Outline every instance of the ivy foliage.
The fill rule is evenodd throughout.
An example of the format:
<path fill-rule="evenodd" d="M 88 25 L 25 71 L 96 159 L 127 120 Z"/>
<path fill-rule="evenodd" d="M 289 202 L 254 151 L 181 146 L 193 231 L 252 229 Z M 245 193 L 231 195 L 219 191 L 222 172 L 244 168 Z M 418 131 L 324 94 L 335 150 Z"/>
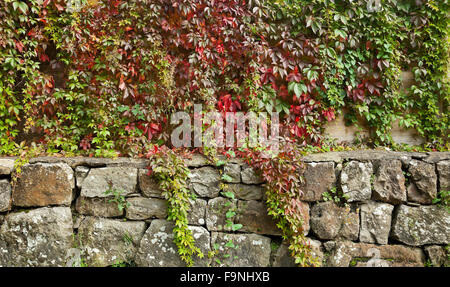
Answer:
<path fill-rule="evenodd" d="M 113 156 L 117 155 L 142 156 L 155 143 L 167 143 L 172 128 L 169 123 L 170 115 L 177 110 L 191 111 L 194 103 L 203 103 L 205 108 L 223 111 L 279 111 L 282 116 L 282 135 L 296 139 L 298 143 L 320 145 L 323 141 L 323 126 L 341 113 L 349 124 L 361 124 L 369 129 L 371 142 L 377 145 L 391 144 L 390 130 L 394 122 L 405 128 L 414 128 L 425 138 L 431 147 L 443 147 L 448 141 L 448 17 L 449 1 L 383 0 L 252 0 L 248 1 L 86 0 L 71 1 L 53 0 L 7 0 L 0 2 L 0 154 L 17 154 L 17 144 L 24 141 L 27 146 L 34 142 L 45 146 L 47 153 L 83 154 L 98 156 Z M 414 78 L 411 87 L 401 87 L 401 73 L 412 71 Z"/>

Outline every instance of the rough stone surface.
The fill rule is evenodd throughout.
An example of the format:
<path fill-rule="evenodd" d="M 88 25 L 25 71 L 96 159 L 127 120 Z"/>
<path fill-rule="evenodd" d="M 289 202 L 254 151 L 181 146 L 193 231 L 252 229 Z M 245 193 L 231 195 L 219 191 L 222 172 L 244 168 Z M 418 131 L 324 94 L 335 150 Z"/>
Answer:
<path fill-rule="evenodd" d="M 89 172 L 89 167 L 83 166 L 77 166 L 75 169 L 76 186 L 81 189 L 81 186 L 84 179 L 85 179 Z"/>
<path fill-rule="evenodd" d="M 408 201 L 416 202 L 423 204 L 431 204 L 433 199 L 437 196 L 437 177 L 434 165 L 415 160 L 410 162 L 408 171 L 411 175 L 412 183 L 415 187 L 408 187 Z"/>
<path fill-rule="evenodd" d="M 225 227 L 226 223 L 226 212 L 230 209 L 237 210 L 237 200 L 233 200 L 222 197 L 218 197 L 208 201 L 206 212 L 206 226 L 209 231 L 231 231 L 231 227 Z M 230 204 L 227 206 L 225 205 Z"/>
<path fill-rule="evenodd" d="M 10 175 L 14 168 L 14 165 L 15 159 L 11 158 L 0 158 L 0 175 Z"/>
<path fill-rule="evenodd" d="M 397 160 L 384 160 L 377 164 L 375 175 L 375 180 L 373 186 L 373 192 L 372 197 L 373 199 L 393 204 L 399 204 L 405 202 L 407 198 L 405 183 L 405 178 L 403 174 L 401 161 Z"/>
<path fill-rule="evenodd" d="M 4 212 L 10 210 L 11 206 L 11 185 L 9 181 L 5 179 L 4 180 L 0 180 L 0 212 Z"/>
<path fill-rule="evenodd" d="M 167 202 L 162 199 L 152 198 L 136 197 L 128 198 L 127 201 L 129 205 L 126 209 L 126 218 L 134 220 L 143 220 L 151 218 L 158 218 L 163 219 L 167 217 Z"/>
<path fill-rule="evenodd" d="M 177 248 L 173 240 L 173 223 L 163 220 L 158 219 L 153 221 L 141 240 L 140 247 L 137 253 L 136 260 L 137 265 L 143 267 L 185 267 L 186 265 L 181 259 L 177 252 Z M 210 240 L 210 234 L 205 228 L 197 226 L 190 226 L 189 228 L 192 232 L 193 236 L 195 239 L 195 246 L 199 248 L 205 256 L 201 259 L 195 256 L 194 258 L 194 266 L 208 266 L 210 262 L 207 255 L 211 249 Z"/>
<path fill-rule="evenodd" d="M 248 166 L 244 166 L 242 169 L 241 175 L 242 179 L 242 182 L 246 184 L 260 184 L 264 182 L 262 178 L 258 175 L 256 173 L 253 168 L 252 168 Z"/>
<path fill-rule="evenodd" d="M 224 174 L 228 175 L 231 179 L 230 181 L 225 180 L 223 181 L 230 183 L 240 183 L 241 181 L 241 168 L 239 164 L 233 163 L 227 163 L 224 167 Z"/>
<path fill-rule="evenodd" d="M 91 169 L 88 175 L 83 181 L 81 189 L 81 196 L 88 197 L 105 197 L 110 196 L 104 193 L 109 190 L 115 190 L 123 193 L 121 195 L 127 195 L 136 191 L 137 181 L 137 168 L 119 167 L 106 167 L 104 168 L 97 168 Z"/>
<path fill-rule="evenodd" d="M 196 168 L 208 165 L 209 164 L 209 160 L 204 156 L 200 154 L 193 154 L 191 158 L 185 159 L 185 162 L 187 166 L 192 168 Z"/>
<path fill-rule="evenodd" d="M 271 240 L 270 238 L 255 234 L 232 234 L 213 232 L 211 236 L 211 246 L 217 247 L 218 253 L 216 257 L 221 262 L 214 261 L 212 266 L 229 267 L 268 267 L 270 263 L 271 245 L 270 247 Z M 234 245 L 234 247 L 227 247 L 226 244 L 231 241 Z M 226 254 L 228 258 L 225 258 Z"/>
<path fill-rule="evenodd" d="M 344 194 L 348 196 L 348 202 L 361 201 L 365 201 L 371 199 L 371 178 L 373 170 L 371 162 L 366 163 L 355 161 L 350 161 L 343 167 L 340 178 L 342 190 Z"/>
<path fill-rule="evenodd" d="M 84 215 L 87 215 L 103 217 L 117 217 L 123 215 L 123 211 L 124 210 L 120 211 L 116 202 L 109 202 L 109 198 L 97 198 L 81 197 L 81 196 L 77 198 L 75 207 L 77 212 Z"/>
<path fill-rule="evenodd" d="M 158 183 L 152 178 L 147 174 L 149 170 L 145 169 L 140 169 L 138 172 L 138 178 L 139 188 L 144 196 L 149 197 L 164 198 L 162 189 L 160 189 Z"/>
<path fill-rule="evenodd" d="M 335 183 L 336 179 L 334 166 L 334 162 L 326 162 L 320 163 L 312 162 L 306 164 L 306 169 L 303 175 L 305 182 L 301 187 L 303 194 L 301 197 L 301 200 L 306 201 L 321 201 L 323 198 L 323 193 L 329 191 Z"/>
<path fill-rule="evenodd" d="M 12 213 L 5 216 L 4 222 L 0 229 L 0 266 L 66 266 L 67 254 L 72 245 L 72 215 L 69 207 L 55 207 L 51 208 L 45 207 L 24 212 Z"/>
<path fill-rule="evenodd" d="M 13 199 L 13 205 L 23 207 L 36 207 L 52 205 L 70 205 L 73 199 L 73 190 L 75 186 L 75 181 L 73 171 L 67 164 L 62 163 L 52 164 L 38 163 L 36 164 L 24 166 L 12 193 Z"/>
<path fill-rule="evenodd" d="M 206 215 L 207 201 L 202 199 L 196 199 L 194 200 L 190 200 L 190 208 L 191 208 L 189 212 L 187 217 L 189 225 L 205 225 L 206 223 L 205 217 Z"/>
<path fill-rule="evenodd" d="M 276 222 L 267 213 L 267 207 L 263 202 L 257 201 L 238 201 L 238 210 L 235 224 L 236 223 L 244 225 L 239 231 L 270 235 L 276 235 L 280 236 L 282 234 L 280 229 L 276 226 Z M 305 231 L 309 231 L 309 224 L 305 226 Z M 308 205 L 304 203 L 304 208 L 309 210 Z"/>
<path fill-rule="evenodd" d="M 263 189 L 261 186 L 257 185 L 235 184 L 228 184 L 229 191 L 231 191 L 235 194 L 236 198 L 244 200 L 261 200 L 263 197 Z"/>
<path fill-rule="evenodd" d="M 358 238 L 359 230 L 359 215 L 357 211 L 351 211 L 350 208 L 339 207 L 334 203 L 329 201 L 329 202 L 318 203 L 311 208 L 311 218 L 310 222 L 312 231 L 318 238 L 327 240 L 336 239 L 342 239 L 355 240 Z"/>
<path fill-rule="evenodd" d="M 211 167 L 203 167 L 193 170 L 191 173 L 190 183 L 192 190 L 194 190 L 197 195 L 201 197 L 213 198 L 218 196 L 219 192 L 220 176 L 218 170 Z"/>
<path fill-rule="evenodd" d="M 402 204 L 394 214 L 392 229 L 392 237 L 397 240 L 408 245 L 415 246 L 434 244 L 448 244 L 450 241 L 450 215 L 445 208 L 438 206 L 428 206 L 410 207 Z"/>
<path fill-rule="evenodd" d="M 393 207 L 392 205 L 384 203 L 373 202 L 369 202 L 362 205 L 360 209 L 361 219 L 360 241 L 366 243 L 387 244 L 390 231 Z"/>
<path fill-rule="evenodd" d="M 432 246 L 428 246 L 424 247 L 425 252 L 432 265 L 432 266 L 437 267 L 446 266 L 444 267 L 449 267 L 450 265 L 450 260 L 448 255 L 444 247 L 443 246 L 435 245 L 430 245 Z"/>
<path fill-rule="evenodd" d="M 450 190 L 450 161 L 448 160 L 446 161 L 442 161 L 438 163 L 436 165 L 439 177 L 439 187 L 440 187 L 439 191 L 441 192 Z"/>
<path fill-rule="evenodd" d="M 145 231 L 145 223 L 137 221 L 128 221 L 116 220 L 92 217 L 86 217 L 81 223 L 78 232 L 78 236 L 81 242 L 81 249 L 83 250 L 88 266 L 99 267 L 108 266 L 122 262 L 130 262 L 134 261 L 137 249 Z"/>
<path fill-rule="evenodd" d="M 288 244 L 283 242 L 275 252 L 272 265 L 274 267 L 296 267 L 295 260 L 290 254 L 290 252 L 288 248 Z M 321 248 L 322 244 L 320 241 L 308 238 L 307 240 L 311 247 L 312 255 L 314 257 L 321 263 L 323 261 L 324 255 Z"/>
<path fill-rule="evenodd" d="M 357 243 L 346 241 L 342 241 L 340 242 L 336 242 L 334 249 L 331 251 L 326 263 L 326 266 L 331 267 L 347 267 L 351 266 L 360 267 L 397 267 L 401 266 L 408 267 L 419 267 L 423 266 L 425 259 L 425 255 L 421 249 L 408 247 L 400 245 L 382 245 L 382 246 L 364 243 Z"/>

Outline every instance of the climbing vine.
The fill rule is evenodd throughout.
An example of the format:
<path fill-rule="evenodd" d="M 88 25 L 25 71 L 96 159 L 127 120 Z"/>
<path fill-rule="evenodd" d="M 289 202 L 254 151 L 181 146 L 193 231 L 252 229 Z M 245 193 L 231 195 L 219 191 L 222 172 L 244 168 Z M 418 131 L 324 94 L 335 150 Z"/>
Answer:
<path fill-rule="evenodd" d="M 163 195 L 168 203 L 168 220 L 174 221 L 173 235 L 174 233 L 174 242 L 177 246 L 180 257 L 186 264 L 189 267 L 193 265 L 193 256 L 195 255 L 201 258 L 205 257 L 199 248 L 195 246 L 195 240 L 188 226 L 188 221 L 187 217 L 190 206 L 191 193 L 187 185 L 189 171 L 181 157 L 171 150 L 162 150 L 152 155 L 149 169 L 150 175 L 154 177 L 163 191 Z"/>

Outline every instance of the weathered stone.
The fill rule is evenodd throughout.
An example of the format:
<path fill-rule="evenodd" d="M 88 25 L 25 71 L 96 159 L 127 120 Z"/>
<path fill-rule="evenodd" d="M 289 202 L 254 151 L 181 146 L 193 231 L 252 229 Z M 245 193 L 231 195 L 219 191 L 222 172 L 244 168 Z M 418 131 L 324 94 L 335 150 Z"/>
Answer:
<path fill-rule="evenodd" d="M 165 220 L 156 219 L 152 221 L 152 222 L 141 241 L 139 249 L 137 253 L 136 260 L 137 265 L 143 267 L 185 267 L 186 263 L 183 262 L 178 254 L 176 245 L 173 241 L 173 223 Z M 199 258 L 195 255 L 193 256 L 194 266 L 209 266 L 210 260 L 207 255 L 211 249 L 210 244 L 210 237 L 209 233 L 205 228 L 197 226 L 189 226 L 195 240 L 195 246 L 199 248 L 204 255 L 204 258 Z"/>
<path fill-rule="evenodd" d="M 89 167 L 82 166 L 78 166 L 75 168 L 75 172 L 76 184 L 77 188 L 81 188 L 82 183 L 84 179 L 85 179 L 89 172 Z"/>
<path fill-rule="evenodd" d="M 378 163 L 376 168 L 374 185 L 373 186 L 373 192 L 372 197 L 373 199 L 393 204 L 399 204 L 405 202 L 407 198 L 405 183 L 405 178 L 403 174 L 401 161 L 397 160 L 383 160 Z"/>
<path fill-rule="evenodd" d="M 402 204 L 394 214 L 391 234 L 393 238 L 401 242 L 409 245 L 416 246 L 431 244 L 448 244 L 450 241 L 450 215 L 444 207 L 436 206 L 430 206 L 410 207 Z"/>
<path fill-rule="evenodd" d="M 306 164 L 306 168 L 303 176 L 305 180 L 304 184 L 300 187 L 303 193 L 300 200 L 313 202 L 314 201 L 321 201 L 323 198 L 323 193 L 329 191 L 335 183 L 336 179 L 334 166 L 334 162 L 326 162 L 320 163 L 312 162 Z"/>
<path fill-rule="evenodd" d="M 246 184 L 260 184 L 264 182 L 262 178 L 254 171 L 254 169 L 248 166 L 243 166 L 241 174 L 242 182 Z"/>
<path fill-rule="evenodd" d="M 10 175 L 14 168 L 14 164 L 15 160 L 12 158 L 0 158 L 0 175 Z"/>
<path fill-rule="evenodd" d="M 81 248 L 85 256 L 88 266 L 101 267 L 108 266 L 122 262 L 134 262 L 137 249 L 145 231 L 145 223 L 137 221 L 128 221 L 116 220 L 93 217 L 86 217 L 81 223 L 78 232 L 78 236 L 81 242 Z"/>
<path fill-rule="evenodd" d="M 368 243 L 387 244 L 391 226 L 391 220 L 392 216 L 393 206 L 385 203 L 371 202 L 362 205 L 360 209 L 361 216 L 361 220 L 360 241 L 363 242 Z"/>
<path fill-rule="evenodd" d="M 311 218 L 310 222 L 313 233 L 319 238 L 328 240 L 335 239 L 342 239 L 355 240 L 358 238 L 359 230 L 359 216 L 358 212 L 351 211 L 350 208 L 339 207 L 334 203 L 329 201 L 327 202 L 319 203 L 313 206 L 311 210 Z"/>
<path fill-rule="evenodd" d="M 51 208 L 45 207 L 24 212 L 12 213 L 5 216 L 4 222 L 0 229 L 0 266 L 66 266 L 67 254 L 72 245 L 72 215 L 69 207 L 55 207 Z"/>
<path fill-rule="evenodd" d="M 331 267 L 347 267 L 351 266 L 362 267 L 366 266 L 369 267 L 420 267 L 424 265 L 425 255 L 420 248 L 413 248 L 400 245 L 382 245 L 382 246 L 364 243 L 356 243 L 345 241 L 339 241 L 335 246 L 327 260 L 326 266 Z"/>
<path fill-rule="evenodd" d="M 450 160 L 446 161 L 442 161 L 438 163 L 437 164 L 437 169 L 439 177 L 439 191 L 441 192 L 450 190 Z"/>
<path fill-rule="evenodd" d="M 206 226 L 209 231 L 231 231 L 231 227 L 225 227 L 227 219 L 226 217 L 226 213 L 229 209 L 236 210 L 237 208 L 237 200 L 233 200 L 222 197 L 218 197 L 208 201 L 206 212 Z"/>
<path fill-rule="evenodd" d="M 163 193 L 162 195 L 163 191 L 162 188 L 161 190 L 158 184 L 152 177 L 148 175 L 148 170 L 146 169 L 140 169 L 138 172 L 138 178 L 139 188 L 144 196 L 149 197 L 164 198 Z"/>
<path fill-rule="evenodd" d="M 296 267 L 295 260 L 290 254 L 289 248 L 287 244 L 283 242 L 275 252 L 275 253 L 272 265 L 274 267 Z M 321 249 L 322 244 L 320 241 L 308 238 L 307 242 L 311 247 L 311 254 L 319 263 L 322 263 L 324 255 Z"/>
<path fill-rule="evenodd" d="M 105 194 L 108 190 L 120 192 L 123 195 L 127 195 L 135 192 L 137 184 L 137 168 L 119 167 L 106 167 L 104 168 L 97 168 L 91 169 L 87 176 L 83 181 L 81 188 L 81 195 L 85 197 L 106 197 L 111 195 Z"/>
<path fill-rule="evenodd" d="M 235 223 L 244 225 L 239 231 L 246 232 L 269 235 L 282 235 L 281 231 L 276 225 L 276 223 L 271 216 L 268 215 L 266 206 L 263 202 L 257 201 L 238 201 L 238 210 Z M 303 203 L 302 208 L 306 209 L 303 214 L 307 213 L 309 218 L 309 207 L 307 203 Z M 305 232 L 309 231 L 309 221 L 304 218 L 308 223 L 304 227 Z"/>
<path fill-rule="evenodd" d="M 1 226 L 2 225 L 4 220 L 4 216 L 2 215 L 0 215 L 0 228 Z"/>
<path fill-rule="evenodd" d="M 78 213 L 85 215 L 97 216 L 102 217 L 117 217 L 123 215 L 123 211 L 124 210 L 120 211 L 116 202 L 110 202 L 110 199 L 106 198 L 95 198 L 83 197 L 81 196 L 77 198 L 75 207 Z"/>
<path fill-rule="evenodd" d="M 39 157 L 31 158 L 29 162 L 30 164 L 39 163 L 65 163 L 74 169 L 78 166 L 97 167 L 116 167 L 139 168 L 144 168 L 148 166 L 148 161 L 147 159 L 123 157 L 115 158 L 109 158 L 87 157 L 55 157 L 49 156 L 47 157 Z"/>
<path fill-rule="evenodd" d="M 422 160 L 429 163 L 435 163 L 446 160 L 450 160 L 450 152 L 446 151 L 448 152 L 427 152 L 428 156 L 427 156 Z"/>
<path fill-rule="evenodd" d="M 218 251 L 218 254 L 215 258 L 220 260 L 213 262 L 213 266 L 242 267 L 269 267 L 271 250 L 270 243 L 271 242 L 270 238 L 255 234 L 232 234 L 213 232 L 211 236 L 211 246 Z"/>
<path fill-rule="evenodd" d="M 53 164 L 38 163 L 36 164 L 24 166 L 12 193 L 13 201 L 13 205 L 23 207 L 45 206 L 52 205 L 70 205 L 73 199 L 73 191 L 75 184 L 73 170 L 66 164 L 61 163 Z"/>
<path fill-rule="evenodd" d="M 126 218 L 134 220 L 143 220 L 151 218 L 158 218 L 163 219 L 167 217 L 167 202 L 162 199 L 152 198 L 136 197 L 128 198 L 127 201 L 129 205 L 126 209 Z"/>
<path fill-rule="evenodd" d="M 191 225 L 205 225 L 206 222 L 205 219 L 207 205 L 207 201 L 202 199 L 197 199 L 193 200 L 190 200 L 190 210 L 188 213 L 187 220 L 188 218 L 188 223 Z"/>
<path fill-rule="evenodd" d="M 435 245 L 431 245 L 433 246 L 428 246 L 424 247 L 425 252 L 431 263 L 433 267 L 439 267 L 443 266 L 448 267 L 450 264 L 450 258 L 445 249 L 443 246 Z"/>
<path fill-rule="evenodd" d="M 10 210 L 11 206 L 11 185 L 8 180 L 4 179 L 5 180 L 0 180 L 0 212 L 4 212 Z"/>
<path fill-rule="evenodd" d="M 235 184 L 228 184 L 229 191 L 233 192 L 235 194 L 236 198 L 244 200 L 261 200 L 263 197 L 263 189 L 261 186 L 257 185 Z"/>
<path fill-rule="evenodd" d="M 410 162 L 408 171 L 411 175 L 412 183 L 416 187 L 408 187 L 408 201 L 416 202 L 422 204 L 431 204 L 433 199 L 437 196 L 437 176 L 435 172 L 434 164 L 430 164 L 415 160 Z"/>
<path fill-rule="evenodd" d="M 366 163 L 355 161 L 351 161 L 343 167 L 341 174 L 341 185 L 343 193 L 348 196 L 348 202 L 361 201 L 365 201 L 371 199 L 371 178 L 373 170 L 371 162 Z"/>
<path fill-rule="evenodd" d="M 213 198 L 218 196 L 219 192 L 220 176 L 218 170 L 211 167 L 204 167 L 195 169 L 191 172 L 190 181 L 191 188 L 193 189 L 198 196 L 202 197 Z"/>
<path fill-rule="evenodd" d="M 198 154 L 193 154 L 191 158 L 188 158 L 184 160 L 186 165 L 189 167 L 194 168 L 202 167 L 208 165 L 209 165 L 209 161 L 204 155 Z"/>
<path fill-rule="evenodd" d="M 239 164 L 233 163 L 227 163 L 224 167 L 224 174 L 230 177 L 230 180 L 226 180 L 224 179 L 225 182 L 232 183 L 240 183 L 241 179 L 241 168 Z"/>

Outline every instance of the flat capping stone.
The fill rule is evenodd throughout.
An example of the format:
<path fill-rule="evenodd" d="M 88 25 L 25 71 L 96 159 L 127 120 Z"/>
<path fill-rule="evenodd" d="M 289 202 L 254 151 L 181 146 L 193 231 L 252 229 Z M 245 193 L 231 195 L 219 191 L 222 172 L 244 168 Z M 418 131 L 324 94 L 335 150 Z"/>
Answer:
<path fill-rule="evenodd" d="M 428 162 L 436 162 L 450 158 L 450 152 L 402 152 L 382 150 L 353 150 L 355 151 L 332 152 L 318 153 L 307 155 L 302 159 L 306 162 L 321 162 L 332 161 L 338 163 L 345 161 L 353 160 L 360 161 L 387 160 L 402 160 L 415 159 L 422 160 Z"/>
<path fill-rule="evenodd" d="M 121 167 L 123 166 L 137 168 L 146 168 L 148 165 L 148 159 L 132 158 L 121 157 L 115 158 L 105 158 L 83 157 L 38 157 L 30 159 L 29 164 L 40 163 L 65 163 L 69 165 L 73 169 L 78 166 L 97 167 Z"/>

